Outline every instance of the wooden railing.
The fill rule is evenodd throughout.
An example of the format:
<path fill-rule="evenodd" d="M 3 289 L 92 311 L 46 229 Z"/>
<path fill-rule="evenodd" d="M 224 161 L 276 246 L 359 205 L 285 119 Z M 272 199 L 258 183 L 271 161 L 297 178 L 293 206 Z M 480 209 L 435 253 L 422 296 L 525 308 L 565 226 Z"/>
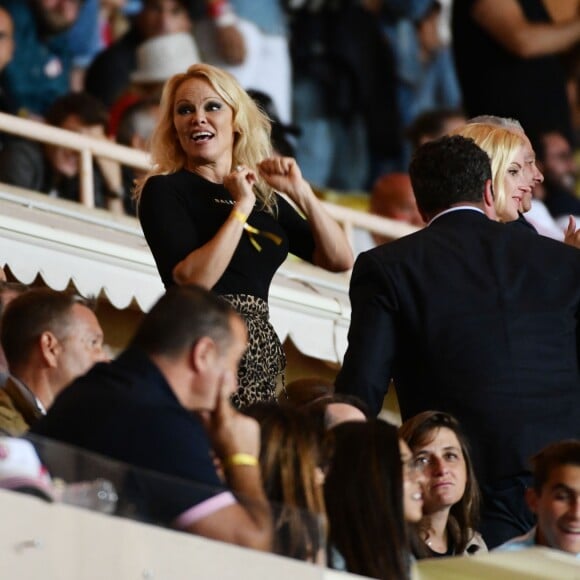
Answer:
<path fill-rule="evenodd" d="M 66 147 L 79 152 L 81 160 L 80 189 L 80 202 L 87 207 L 94 207 L 93 166 L 92 160 L 94 156 L 113 160 L 123 165 L 142 170 L 150 167 L 149 155 L 141 151 L 120 145 L 51 126 L 41 122 L 0 113 L 0 131 L 38 141 Z M 417 228 L 402 222 L 380 217 L 325 201 L 323 202 L 327 210 L 336 221 L 340 223 L 352 244 L 354 228 L 359 228 L 391 238 L 397 238 L 417 230 Z"/>

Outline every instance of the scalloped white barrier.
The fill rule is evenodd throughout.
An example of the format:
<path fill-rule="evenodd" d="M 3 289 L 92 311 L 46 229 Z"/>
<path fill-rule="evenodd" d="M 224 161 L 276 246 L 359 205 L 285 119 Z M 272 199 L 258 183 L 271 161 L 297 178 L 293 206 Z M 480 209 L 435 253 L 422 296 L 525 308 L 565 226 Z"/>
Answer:
<path fill-rule="evenodd" d="M 124 309 L 134 304 L 142 311 L 147 311 L 164 291 L 154 261 L 137 220 L 133 218 L 112 219 L 109 213 L 102 210 L 83 208 L 77 204 L 6 186 L 0 186 L 0 266 L 7 266 L 18 281 L 29 284 L 40 276 L 46 285 L 56 290 L 64 290 L 72 284 L 82 296 L 104 296 L 116 309 Z M 348 294 L 349 274 L 332 274 L 290 257 L 275 275 L 270 292 L 271 320 L 282 341 L 289 337 L 300 351 L 307 356 L 336 363 L 341 363 L 347 344 L 346 338 L 350 317 Z"/>

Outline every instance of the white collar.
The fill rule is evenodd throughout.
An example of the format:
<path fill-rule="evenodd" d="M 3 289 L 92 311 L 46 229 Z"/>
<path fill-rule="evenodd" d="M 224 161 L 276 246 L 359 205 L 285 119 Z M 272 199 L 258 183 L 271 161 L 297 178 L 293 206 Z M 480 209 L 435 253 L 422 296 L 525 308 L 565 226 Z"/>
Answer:
<path fill-rule="evenodd" d="M 457 211 L 464 210 L 468 210 L 478 212 L 484 215 L 486 215 L 484 211 L 479 208 L 475 207 L 471 205 L 462 205 L 458 206 L 455 206 L 447 209 L 437 214 L 428 222 L 427 226 L 431 225 L 435 220 L 444 215 L 450 213 Z"/>
<path fill-rule="evenodd" d="M 40 400 L 31 390 L 27 385 L 15 376 L 11 374 L 10 377 L 15 385 L 26 399 L 43 415 L 46 415 L 46 410 L 44 406 Z"/>

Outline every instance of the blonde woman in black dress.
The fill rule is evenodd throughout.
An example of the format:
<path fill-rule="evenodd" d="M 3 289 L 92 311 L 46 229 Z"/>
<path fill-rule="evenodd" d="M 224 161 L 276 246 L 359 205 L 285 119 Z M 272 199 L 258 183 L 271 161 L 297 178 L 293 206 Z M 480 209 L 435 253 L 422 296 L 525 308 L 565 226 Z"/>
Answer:
<path fill-rule="evenodd" d="M 272 156 L 269 120 L 230 74 L 210 65 L 197 64 L 167 81 L 162 97 L 160 120 L 152 139 L 151 150 L 153 168 L 137 187 L 138 213 L 144 233 L 166 288 L 174 284 L 196 284 L 211 289 L 233 305 L 247 322 L 249 334 L 249 346 L 240 367 L 238 392 L 234 395 L 234 402 L 239 408 L 260 400 L 274 399 L 277 380 L 284 372 L 285 358 L 280 341 L 269 321 L 268 294 L 272 277 L 289 252 L 328 270 L 337 272 L 351 269 L 353 260 L 351 249 L 342 229 L 328 214 L 305 180 L 293 158 Z M 299 210 L 286 201 L 278 192 L 285 194 Z"/>

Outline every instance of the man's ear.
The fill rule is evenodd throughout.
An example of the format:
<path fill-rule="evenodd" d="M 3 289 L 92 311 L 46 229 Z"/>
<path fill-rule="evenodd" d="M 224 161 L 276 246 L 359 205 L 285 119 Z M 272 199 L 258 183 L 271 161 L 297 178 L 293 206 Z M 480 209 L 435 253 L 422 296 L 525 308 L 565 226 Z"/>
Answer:
<path fill-rule="evenodd" d="M 215 359 L 217 352 L 217 347 L 214 341 L 209 337 L 206 336 L 199 339 L 194 345 L 191 350 L 190 359 L 192 369 L 199 373 L 204 371 Z"/>
<path fill-rule="evenodd" d="M 51 368 L 56 368 L 58 365 L 58 358 L 62 348 L 61 344 L 55 335 L 50 331 L 44 331 L 39 338 L 39 347 L 45 364 Z"/>
<path fill-rule="evenodd" d="M 497 216 L 495 208 L 494 199 L 494 192 L 491 178 L 485 181 L 485 186 L 483 195 L 484 213 L 491 219 L 497 221 Z"/>
<path fill-rule="evenodd" d="M 531 511 L 535 514 L 537 514 L 537 507 L 539 499 L 536 490 L 532 487 L 526 489 L 525 494 L 525 499 L 528 506 Z"/>

